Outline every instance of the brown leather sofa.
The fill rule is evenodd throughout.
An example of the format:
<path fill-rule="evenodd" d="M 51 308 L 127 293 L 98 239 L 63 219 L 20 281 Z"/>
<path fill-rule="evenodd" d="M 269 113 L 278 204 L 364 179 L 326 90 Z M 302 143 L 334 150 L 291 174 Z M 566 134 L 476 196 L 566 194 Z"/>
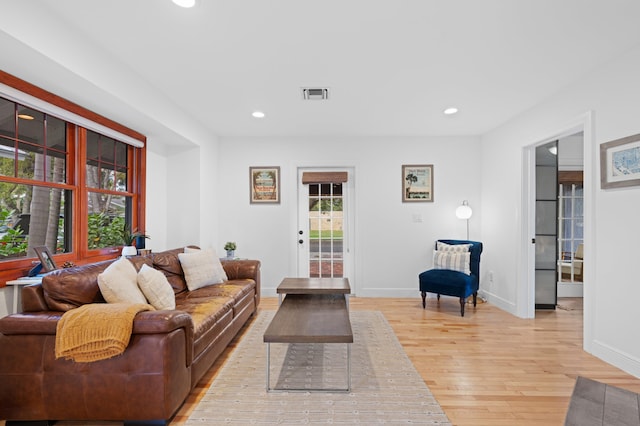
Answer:
<path fill-rule="evenodd" d="M 42 285 L 25 286 L 22 293 L 23 312 L 0 318 L 0 419 L 7 420 L 7 425 L 38 421 L 75 420 L 123 421 L 138 424 L 165 424 L 173 417 L 190 392 L 245 323 L 257 310 L 260 298 L 260 262 L 256 260 L 222 261 L 229 280 L 224 283 L 188 291 L 178 255 L 184 249 L 176 249 L 154 254 L 149 257 L 135 257 L 131 259 L 138 270 L 145 263 L 163 272 L 172 286 L 176 297 L 176 310 L 163 310 L 141 312 L 136 315 L 129 345 L 123 354 L 107 360 L 85 363 L 55 358 L 55 336 L 57 324 L 64 312 L 87 303 L 104 303 L 96 278 L 113 260 L 60 270 L 44 278 Z"/>

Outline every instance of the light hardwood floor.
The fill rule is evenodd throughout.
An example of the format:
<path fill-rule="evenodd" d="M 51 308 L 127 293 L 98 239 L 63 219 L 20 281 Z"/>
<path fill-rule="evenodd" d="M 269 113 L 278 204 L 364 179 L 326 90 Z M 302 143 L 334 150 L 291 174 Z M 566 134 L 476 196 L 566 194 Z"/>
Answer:
<path fill-rule="evenodd" d="M 406 353 L 454 425 L 465 426 L 562 425 L 576 377 L 580 375 L 640 393 L 640 380 L 604 362 L 582 350 L 582 307 L 580 299 L 562 300 L 560 305 L 566 308 L 553 311 L 536 311 L 536 319 L 519 319 L 487 303 L 479 304 L 475 310 L 472 305 L 467 305 L 464 318 L 459 316 L 459 299 L 443 296 L 438 304 L 435 298 L 428 298 L 426 309 L 422 309 L 420 299 L 350 298 L 351 310 L 381 310 L 393 328 Z M 215 377 L 216 372 L 228 357 L 247 327 L 246 326 L 190 396 L 170 425 L 182 425 Z M 260 310 L 276 310 L 277 298 L 262 298 Z"/>
<path fill-rule="evenodd" d="M 576 377 L 580 375 L 640 393 L 640 380 L 582 351 L 582 308 L 580 299 L 561 300 L 560 305 L 566 308 L 553 311 L 537 311 L 535 319 L 526 320 L 517 318 L 487 303 L 479 304 L 475 310 L 472 305 L 467 305 L 464 319 L 459 314 L 459 303 L 457 299 L 443 296 L 438 304 L 435 298 L 428 298 L 426 310 L 422 310 L 421 299 L 350 298 L 350 307 L 355 310 L 379 310 L 383 313 L 393 328 L 406 353 L 454 425 L 463 426 L 479 426 L 562 425 Z M 253 321 L 250 321 L 231 344 L 188 398 L 170 425 L 184 425 L 188 416 L 214 380 L 217 373 Z M 260 310 L 276 310 L 277 298 L 262 298 Z M 262 375 L 255 380 L 264 380 Z"/>

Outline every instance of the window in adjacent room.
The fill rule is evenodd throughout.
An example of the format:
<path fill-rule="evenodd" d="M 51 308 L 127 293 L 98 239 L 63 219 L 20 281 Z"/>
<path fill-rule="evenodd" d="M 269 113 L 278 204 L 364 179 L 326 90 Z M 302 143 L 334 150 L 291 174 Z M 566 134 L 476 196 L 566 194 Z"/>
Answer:
<path fill-rule="evenodd" d="M 559 241 L 558 260 L 560 280 L 564 282 L 583 282 L 584 221 L 584 201 L 582 173 L 565 173 L 561 172 L 559 176 L 559 212 L 558 217 Z"/>

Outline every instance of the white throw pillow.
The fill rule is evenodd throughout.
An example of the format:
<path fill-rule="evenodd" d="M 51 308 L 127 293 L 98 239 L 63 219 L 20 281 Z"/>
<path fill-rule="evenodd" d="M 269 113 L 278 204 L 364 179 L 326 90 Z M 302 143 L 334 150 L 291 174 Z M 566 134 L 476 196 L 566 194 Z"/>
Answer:
<path fill-rule="evenodd" d="M 433 258 L 433 269 L 445 269 L 459 271 L 464 273 L 470 276 L 470 252 L 463 253 L 447 251 L 435 250 Z"/>
<path fill-rule="evenodd" d="M 438 241 L 436 243 L 436 248 L 438 251 L 449 252 L 468 252 L 472 246 L 472 244 L 449 244 Z"/>
<path fill-rule="evenodd" d="M 137 276 L 137 283 L 151 305 L 158 310 L 174 310 L 176 305 L 174 292 L 165 275 L 160 271 L 143 264 Z"/>
<path fill-rule="evenodd" d="M 178 256 L 184 273 L 187 286 L 190 291 L 207 286 L 220 283 L 227 280 L 226 274 L 214 249 L 206 249 L 204 250 L 195 250 L 188 253 L 179 253 Z"/>
<path fill-rule="evenodd" d="M 133 264 L 126 257 L 122 257 L 110 265 L 101 273 L 97 277 L 99 288 L 105 300 L 109 303 L 116 303 L 147 304 L 147 300 L 137 285 L 137 272 Z"/>

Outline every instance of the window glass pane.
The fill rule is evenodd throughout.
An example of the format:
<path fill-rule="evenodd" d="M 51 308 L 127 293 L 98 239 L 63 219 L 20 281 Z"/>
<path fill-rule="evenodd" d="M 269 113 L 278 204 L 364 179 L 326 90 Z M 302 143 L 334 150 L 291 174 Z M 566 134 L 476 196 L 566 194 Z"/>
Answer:
<path fill-rule="evenodd" d="M 123 237 L 123 231 L 130 215 L 131 207 L 131 198 L 123 196 L 116 196 L 94 192 L 89 192 L 88 201 L 88 248 L 93 249 L 117 246 L 124 244 Z"/>
<path fill-rule="evenodd" d="M 0 175 L 7 176 L 15 176 L 15 146 L 14 142 L 0 137 Z"/>
<path fill-rule="evenodd" d="M 44 180 L 44 158 L 42 154 L 44 151 L 42 147 L 21 143 L 17 144 L 19 149 L 18 154 L 18 177 L 29 179 Z"/>
<path fill-rule="evenodd" d="M 0 260 L 13 259 L 17 257 L 34 256 L 33 247 L 42 246 L 47 246 L 52 253 L 62 253 L 71 251 L 71 235 L 67 230 L 71 223 L 71 206 L 70 201 L 71 193 L 62 189 L 41 187 L 0 182 Z"/>
<path fill-rule="evenodd" d="M 46 122 L 47 120 L 46 130 L 47 134 L 46 141 L 47 148 L 57 150 L 63 152 L 67 152 L 66 145 L 66 122 L 57 118 L 51 116 L 47 116 Z"/>
<path fill-rule="evenodd" d="M 87 160 L 87 164 L 97 165 L 99 156 L 99 141 L 100 135 L 96 133 L 91 131 L 87 131 L 86 136 L 87 144 L 86 142 Z"/>
<path fill-rule="evenodd" d="M 35 145 L 44 146 L 44 113 L 39 112 L 25 106 L 18 105 L 18 138 L 22 141 Z"/>
<path fill-rule="evenodd" d="M 15 103 L 2 98 L 0 98 L 0 137 L 4 137 L 15 138 Z"/>
<path fill-rule="evenodd" d="M 66 154 L 54 151 L 47 151 L 48 154 L 45 160 L 46 161 L 45 165 L 47 174 L 46 175 L 46 180 L 50 182 L 61 183 L 66 183 Z"/>
<path fill-rule="evenodd" d="M 127 191 L 127 160 L 128 146 L 123 143 L 87 130 L 87 161 L 86 166 L 87 180 L 86 184 L 90 187 L 110 190 L 123 191 Z"/>
<path fill-rule="evenodd" d="M 584 237 L 584 224 L 582 216 L 581 218 L 575 219 L 574 224 L 573 222 L 574 228 L 573 232 L 574 236 L 574 239 L 578 239 L 582 240 Z"/>

